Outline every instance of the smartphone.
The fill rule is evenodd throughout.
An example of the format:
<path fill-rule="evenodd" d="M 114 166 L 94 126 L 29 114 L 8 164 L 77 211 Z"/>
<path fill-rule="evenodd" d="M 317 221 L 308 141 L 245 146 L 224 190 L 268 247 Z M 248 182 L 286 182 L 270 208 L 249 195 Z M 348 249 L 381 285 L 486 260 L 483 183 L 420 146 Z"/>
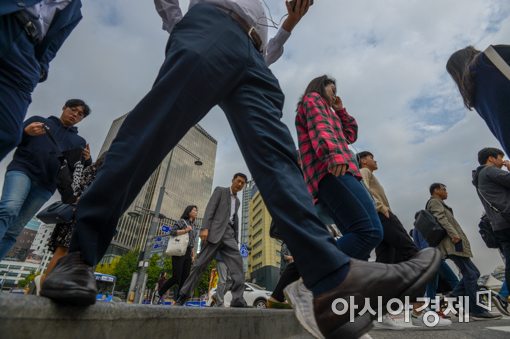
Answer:
<path fill-rule="evenodd" d="M 296 0 L 286 0 L 287 2 L 291 4 L 293 10 L 295 10 L 296 4 L 297 4 Z M 309 0 L 310 7 L 312 4 L 313 6 L 314 0 Z"/>

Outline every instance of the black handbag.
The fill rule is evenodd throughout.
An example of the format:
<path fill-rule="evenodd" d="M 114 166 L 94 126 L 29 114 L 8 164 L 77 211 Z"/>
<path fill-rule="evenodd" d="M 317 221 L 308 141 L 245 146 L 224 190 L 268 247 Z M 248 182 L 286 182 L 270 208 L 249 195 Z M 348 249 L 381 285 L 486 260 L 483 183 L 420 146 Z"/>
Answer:
<path fill-rule="evenodd" d="M 72 204 L 66 204 L 60 201 L 58 201 L 51 204 L 37 214 L 36 217 L 42 221 L 47 224 L 68 223 L 72 222 L 74 218 L 74 214 L 76 206 Z"/>
<path fill-rule="evenodd" d="M 422 234 L 424 238 L 431 247 L 435 247 L 439 245 L 442 240 L 447 236 L 447 233 L 434 216 L 434 215 L 425 208 L 424 210 L 419 210 L 415 215 L 414 227 Z"/>

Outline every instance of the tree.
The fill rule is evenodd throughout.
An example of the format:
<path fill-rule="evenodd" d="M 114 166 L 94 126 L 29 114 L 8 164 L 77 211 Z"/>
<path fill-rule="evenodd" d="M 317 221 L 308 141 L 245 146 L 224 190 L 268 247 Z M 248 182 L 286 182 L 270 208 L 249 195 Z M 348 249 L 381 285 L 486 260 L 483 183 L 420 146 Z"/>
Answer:
<path fill-rule="evenodd" d="M 97 265 L 95 271 L 99 273 L 114 275 L 115 275 L 115 270 L 118 263 L 121 258 L 120 255 L 119 257 L 115 257 L 110 263 L 101 264 Z"/>
<path fill-rule="evenodd" d="M 22 288 L 26 287 L 28 285 L 33 281 L 35 277 L 35 273 L 33 272 L 31 272 L 28 276 L 23 279 L 24 280 L 19 281 L 18 286 Z"/>
<path fill-rule="evenodd" d="M 120 257 L 113 271 L 113 275 L 115 275 L 117 279 L 116 286 L 116 290 L 127 293 L 129 289 L 133 273 L 137 270 L 138 259 L 139 255 L 139 251 L 131 251 L 126 254 Z"/>

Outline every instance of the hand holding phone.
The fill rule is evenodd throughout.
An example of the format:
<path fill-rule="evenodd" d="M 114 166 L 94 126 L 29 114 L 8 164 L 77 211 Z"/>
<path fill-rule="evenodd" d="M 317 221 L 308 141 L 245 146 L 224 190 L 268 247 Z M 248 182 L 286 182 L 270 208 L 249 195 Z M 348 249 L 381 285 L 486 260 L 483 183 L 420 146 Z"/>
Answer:
<path fill-rule="evenodd" d="M 297 0 L 285 0 L 289 3 L 290 3 L 292 10 L 294 11 L 296 10 Z M 309 6 L 313 5 L 314 0 L 309 0 Z M 302 2 L 306 0 L 301 0 Z"/>

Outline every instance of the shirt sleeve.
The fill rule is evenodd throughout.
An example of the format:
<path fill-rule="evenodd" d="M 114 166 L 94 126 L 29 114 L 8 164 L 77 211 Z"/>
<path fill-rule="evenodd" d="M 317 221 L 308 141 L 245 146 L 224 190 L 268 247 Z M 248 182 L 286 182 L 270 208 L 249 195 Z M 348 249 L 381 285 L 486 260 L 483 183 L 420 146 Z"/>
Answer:
<path fill-rule="evenodd" d="M 490 168 L 488 169 L 487 170 L 487 176 L 493 181 L 498 184 L 505 187 L 506 188 L 510 188 L 510 172 L 505 171 L 497 168 Z"/>
<path fill-rule="evenodd" d="M 357 139 L 358 130 L 358 126 L 356 121 L 354 117 L 350 116 L 345 108 L 342 109 L 336 112 L 338 116 L 339 116 L 342 123 L 342 127 L 344 135 L 346 139 L 349 143 L 350 144 L 354 143 Z"/>
<path fill-rule="evenodd" d="M 276 35 L 271 39 L 267 45 L 266 49 L 264 52 L 265 61 L 267 66 L 269 66 L 278 60 L 282 55 L 284 51 L 284 45 L 288 39 L 290 37 L 291 33 L 280 27 Z"/>
<path fill-rule="evenodd" d="M 375 204 L 377 212 L 379 212 L 385 214 L 388 210 L 388 208 L 377 198 L 377 194 L 374 194 L 374 191 L 370 184 L 372 176 L 373 176 L 372 172 L 369 169 L 365 168 L 361 168 L 360 171 L 362 178 L 363 182 L 368 190 Z"/>
<path fill-rule="evenodd" d="M 319 159 L 321 159 L 329 165 L 335 165 L 348 164 L 348 160 L 342 149 L 338 140 L 332 124 L 330 114 L 332 114 L 322 98 L 318 93 L 312 93 L 305 96 L 303 100 L 303 107 L 305 111 L 306 121 L 309 137 L 312 145 Z"/>
<path fill-rule="evenodd" d="M 453 226 L 449 221 L 447 217 L 445 212 L 445 208 L 438 200 L 432 199 L 428 204 L 427 208 L 432 215 L 436 218 L 438 222 L 445 230 L 451 238 L 456 237 L 460 237 Z"/>
<path fill-rule="evenodd" d="M 154 0 L 154 5 L 155 3 L 156 10 L 162 19 L 163 23 L 162 28 L 169 33 L 171 33 L 176 24 L 181 20 L 183 16 L 179 4 L 179 0 Z"/>

